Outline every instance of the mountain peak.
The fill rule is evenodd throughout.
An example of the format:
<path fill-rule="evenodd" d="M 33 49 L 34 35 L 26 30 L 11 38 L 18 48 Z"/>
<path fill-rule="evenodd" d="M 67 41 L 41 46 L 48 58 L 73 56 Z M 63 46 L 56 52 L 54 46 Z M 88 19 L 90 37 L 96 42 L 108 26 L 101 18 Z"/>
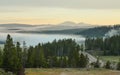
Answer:
<path fill-rule="evenodd" d="M 76 25 L 76 23 L 71 21 L 66 21 L 60 24 L 58 25 Z"/>

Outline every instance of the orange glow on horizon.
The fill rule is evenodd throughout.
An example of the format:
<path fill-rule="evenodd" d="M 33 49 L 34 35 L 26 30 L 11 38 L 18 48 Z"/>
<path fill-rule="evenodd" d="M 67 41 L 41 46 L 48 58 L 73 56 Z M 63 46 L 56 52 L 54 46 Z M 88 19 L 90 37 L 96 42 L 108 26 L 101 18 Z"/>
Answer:
<path fill-rule="evenodd" d="M 44 24 L 49 24 L 56 25 L 62 23 L 66 21 L 69 21 L 77 23 L 81 23 L 81 22 L 89 24 L 98 25 L 109 25 L 120 24 L 120 23 L 119 19 L 113 20 L 115 19 L 102 19 L 104 20 L 96 19 L 89 19 L 91 20 L 87 19 L 78 19 L 68 20 L 54 19 L 16 19 L 16 22 L 12 21 L 8 22 L 3 23 L 5 22 L 2 23 L 1 21 L 1 24 L 10 23 L 14 23 L 27 24 L 37 25 Z"/>
<path fill-rule="evenodd" d="M 6 23 L 13 23 L 30 24 L 34 25 L 45 24 L 54 24 L 54 25 L 67 21 L 71 21 L 77 23 L 83 22 L 88 24 L 101 25 L 109 25 L 120 24 L 120 10 L 118 9 L 115 10 L 115 9 L 106 10 L 102 9 L 96 10 L 98 9 L 79 9 L 81 10 L 75 9 L 70 9 L 54 8 L 30 8 L 32 9 L 22 12 L 3 12 L 5 13 L 1 12 L 0 14 L 1 18 L 0 16 L 0 22 L 1 24 Z"/>

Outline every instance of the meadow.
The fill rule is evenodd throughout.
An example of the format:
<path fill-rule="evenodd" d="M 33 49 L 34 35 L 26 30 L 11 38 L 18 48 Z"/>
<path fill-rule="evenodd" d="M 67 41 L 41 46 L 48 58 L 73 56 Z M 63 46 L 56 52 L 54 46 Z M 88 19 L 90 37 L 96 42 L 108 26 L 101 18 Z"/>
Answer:
<path fill-rule="evenodd" d="M 120 75 L 120 71 L 113 70 L 101 69 L 92 69 L 88 70 L 84 69 L 70 68 L 59 68 L 55 69 L 57 68 L 50 69 L 46 69 L 42 68 L 44 69 L 35 68 L 37 69 L 33 68 L 28 68 L 30 69 L 26 69 L 26 73 L 25 71 L 26 75 Z"/>

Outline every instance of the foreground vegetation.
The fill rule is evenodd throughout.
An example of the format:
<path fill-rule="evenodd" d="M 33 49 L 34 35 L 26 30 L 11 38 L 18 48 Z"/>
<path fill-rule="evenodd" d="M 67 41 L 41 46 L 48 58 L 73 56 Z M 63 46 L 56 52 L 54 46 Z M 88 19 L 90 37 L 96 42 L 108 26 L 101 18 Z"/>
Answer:
<path fill-rule="evenodd" d="M 52 75 L 55 74 L 57 75 L 62 74 L 60 73 L 64 70 L 66 71 L 62 73 L 64 74 L 62 75 L 67 74 L 72 75 L 72 73 L 76 75 L 80 74 L 85 71 L 85 73 L 83 73 L 83 75 L 90 72 L 90 73 L 94 73 L 94 70 L 87 71 L 83 70 L 82 72 L 77 69 L 72 69 L 72 71 L 70 68 L 87 68 L 88 70 L 91 68 L 100 68 L 101 66 L 101 64 L 98 57 L 97 60 L 98 61 L 89 63 L 89 59 L 88 56 L 81 52 L 84 51 L 84 47 L 82 44 L 81 46 L 76 43 L 75 40 L 69 39 L 57 40 L 59 41 L 54 40 L 54 41 L 50 43 L 50 42 L 42 44 L 40 42 L 38 45 L 34 46 L 26 47 L 25 42 L 22 48 L 19 42 L 15 43 L 13 41 L 12 37 L 9 35 L 8 35 L 3 49 L 0 50 L 0 68 L 2 68 L 5 72 L 6 74 L 2 74 L 5 75 L 6 75 L 8 73 L 11 73 L 15 75 L 25 75 L 25 68 L 36 68 L 35 70 L 33 69 L 30 71 L 37 71 L 38 73 L 38 74 L 35 74 L 28 71 L 31 69 L 27 69 L 26 74 L 27 75 L 31 75 L 29 74 L 36 75 L 40 75 L 39 73 L 39 70 L 42 71 L 52 70 L 50 69 L 45 69 L 41 70 L 42 68 L 69 68 L 69 69 L 65 69 L 61 70 L 62 69 L 55 69 L 57 70 L 52 69 L 53 73 L 52 71 L 51 73 Z M 115 37 L 108 38 L 106 38 L 110 45 L 113 45 L 109 47 L 107 42 L 103 40 L 99 39 L 87 39 L 85 43 L 85 47 L 89 49 L 93 49 L 93 50 L 97 48 L 97 49 L 101 49 L 108 48 L 107 50 L 110 49 L 110 50 L 108 53 L 112 52 L 111 53 L 111 54 L 117 51 L 120 52 L 119 49 L 119 41 L 120 36 L 113 36 Z M 120 62 L 118 62 L 114 65 L 116 66 L 111 66 L 111 62 L 109 61 L 107 61 L 102 67 L 106 68 L 107 69 L 115 69 L 120 70 Z M 46 74 L 49 75 L 47 72 L 43 73 L 42 75 Z M 111 44 L 111 38 L 113 42 Z M 110 70 L 106 70 L 108 71 L 112 73 Z M 95 75 L 99 73 L 99 72 L 95 74 Z M 105 43 L 104 45 L 101 44 Z M 40 68 L 41 68 L 41 69 L 37 69 L 38 68 Z M 70 69 L 70 72 L 67 71 L 69 71 Z M 96 69 L 95 72 L 97 71 Z M 91 42 L 92 40 L 92 44 Z M 105 44 L 105 48 L 104 46 Z M 113 48 L 111 49 L 109 48 Z M 75 74 L 74 72 L 75 70 Z M 106 74 L 108 74 L 107 72 Z M 101 42 L 102 40 L 102 43 Z M 116 68 L 113 68 L 114 67 Z"/>
<path fill-rule="evenodd" d="M 76 40 L 69 39 L 59 40 L 57 41 L 55 40 L 51 43 L 40 44 L 40 43 L 34 47 L 35 46 L 26 47 L 25 42 L 22 49 L 22 47 L 21 47 L 19 42 L 18 41 L 15 45 L 12 38 L 10 35 L 8 35 L 3 49 L 1 50 L 0 51 L 0 67 L 6 71 L 7 72 L 11 72 L 15 74 L 16 75 L 24 75 L 25 68 L 85 68 L 87 66 L 88 62 L 89 61 L 87 56 L 81 53 L 78 52 L 84 48 L 82 47 L 81 47 L 74 41 Z"/>
<path fill-rule="evenodd" d="M 15 75 L 11 72 L 5 72 L 4 70 L 0 69 L 0 75 Z"/>
<path fill-rule="evenodd" d="M 116 63 L 120 61 L 120 56 L 99 56 L 100 59 L 104 61 L 116 62 Z"/>
<path fill-rule="evenodd" d="M 77 69 L 73 68 L 75 69 L 71 68 L 63 68 L 59 69 L 61 68 L 57 69 L 56 68 L 52 69 L 26 69 L 26 73 L 25 71 L 26 75 L 119 75 L 120 73 L 120 71 L 109 70 L 105 69 L 93 69 L 89 70 L 83 69 Z"/>

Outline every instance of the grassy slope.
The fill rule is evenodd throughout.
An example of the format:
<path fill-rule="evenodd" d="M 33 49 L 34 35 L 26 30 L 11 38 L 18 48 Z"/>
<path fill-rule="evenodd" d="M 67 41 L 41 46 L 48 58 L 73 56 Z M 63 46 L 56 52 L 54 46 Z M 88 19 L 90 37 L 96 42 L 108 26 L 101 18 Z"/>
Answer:
<path fill-rule="evenodd" d="M 96 69 L 88 71 L 87 70 L 73 69 L 26 69 L 26 75 L 120 75 L 120 71 L 115 71 L 103 69 Z"/>

